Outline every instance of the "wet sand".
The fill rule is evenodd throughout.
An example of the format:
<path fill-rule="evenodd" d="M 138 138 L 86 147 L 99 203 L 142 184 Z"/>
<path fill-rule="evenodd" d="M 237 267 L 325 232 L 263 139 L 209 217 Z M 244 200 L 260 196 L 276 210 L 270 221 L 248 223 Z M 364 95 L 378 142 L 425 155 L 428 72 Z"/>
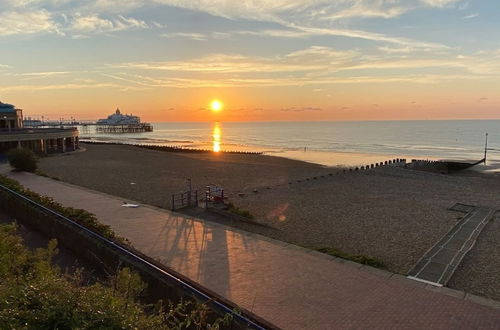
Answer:
<path fill-rule="evenodd" d="M 257 221 L 279 230 L 256 228 L 243 224 L 241 228 L 312 248 L 333 247 L 351 254 L 362 254 L 382 260 L 392 272 L 406 273 L 428 249 L 458 221 L 463 214 L 446 210 L 452 203 L 459 202 L 496 208 L 500 205 L 500 180 L 493 176 L 453 176 L 407 170 L 399 168 L 382 168 L 373 170 L 338 174 L 338 169 L 283 158 L 258 155 L 226 154 L 198 154 L 161 152 L 121 145 L 86 145 L 87 151 L 69 155 L 44 158 L 39 166 L 47 174 L 77 185 L 169 209 L 171 193 L 183 191 L 186 187 L 186 178 L 191 178 L 194 187 L 202 188 L 208 184 L 218 184 L 224 187 L 231 202 L 253 214 Z M 489 258 L 500 260 L 500 226 L 488 225 L 479 238 L 477 247 L 471 252 L 450 282 L 450 286 L 500 300 L 500 281 L 491 280 L 499 271 L 493 272 Z M 486 260 L 476 265 L 475 260 Z M 244 193 L 244 198 L 237 194 Z"/>

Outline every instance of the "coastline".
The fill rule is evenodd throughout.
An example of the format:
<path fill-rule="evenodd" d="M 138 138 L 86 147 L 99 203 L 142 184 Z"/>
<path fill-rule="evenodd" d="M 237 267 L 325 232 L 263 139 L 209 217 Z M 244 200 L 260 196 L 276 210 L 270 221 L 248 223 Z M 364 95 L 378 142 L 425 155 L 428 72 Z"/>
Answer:
<path fill-rule="evenodd" d="M 299 161 L 329 167 L 349 167 L 364 166 L 398 158 L 403 159 L 411 159 L 416 157 L 401 155 L 391 154 L 373 154 L 349 152 L 320 151 L 307 149 L 303 150 L 296 149 L 280 150 L 270 150 L 269 148 L 253 147 L 235 145 L 221 149 L 220 153 L 237 154 L 246 154 L 265 155 Z M 125 145 L 162 151 L 175 152 L 212 153 L 213 151 L 208 144 L 197 144 L 193 146 L 185 146 L 185 144 L 166 144 L 140 143 L 108 141 L 96 139 L 86 139 L 82 138 L 80 142 L 90 144 L 113 145 Z M 424 158 L 428 160 L 438 160 L 438 158 L 428 157 L 417 157 L 418 158 Z"/>

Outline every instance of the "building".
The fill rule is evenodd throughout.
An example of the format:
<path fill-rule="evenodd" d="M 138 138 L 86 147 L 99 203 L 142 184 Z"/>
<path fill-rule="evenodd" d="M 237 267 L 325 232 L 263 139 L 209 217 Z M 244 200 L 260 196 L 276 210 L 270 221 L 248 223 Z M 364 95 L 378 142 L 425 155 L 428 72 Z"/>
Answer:
<path fill-rule="evenodd" d="M 9 104 L 0 102 L 0 129 L 6 129 L 23 128 L 23 121 L 22 110 L 14 107 L 14 105 Z"/>
<path fill-rule="evenodd" d="M 114 114 L 109 115 L 106 119 L 99 119 L 96 124 L 96 133 L 134 133 L 153 132 L 153 126 L 148 123 L 142 123 L 139 117 L 137 116 L 122 114 L 120 110 L 117 108 Z"/>
<path fill-rule="evenodd" d="M 121 115 L 121 111 L 117 108 L 114 114 L 110 115 L 105 119 L 100 119 L 97 121 L 97 125 L 140 125 L 140 118 L 137 116 L 122 114 Z"/>
<path fill-rule="evenodd" d="M 4 153 L 13 148 L 27 148 L 39 154 L 43 154 L 72 151 L 78 149 L 79 145 L 79 133 L 77 128 L 24 128 L 22 110 L 16 108 L 13 105 L 0 102 L 0 153 Z"/>

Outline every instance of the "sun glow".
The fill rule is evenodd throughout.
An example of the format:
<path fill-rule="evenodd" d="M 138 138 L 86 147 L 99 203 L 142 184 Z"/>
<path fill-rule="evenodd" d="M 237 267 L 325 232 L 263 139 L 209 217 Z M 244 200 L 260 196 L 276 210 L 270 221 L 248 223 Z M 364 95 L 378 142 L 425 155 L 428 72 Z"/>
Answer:
<path fill-rule="evenodd" d="M 216 152 L 220 152 L 221 150 L 221 130 L 220 126 L 218 122 L 216 122 L 213 129 L 213 151 Z"/>
<path fill-rule="evenodd" d="M 223 104 L 218 100 L 213 100 L 211 103 L 211 110 L 214 112 L 218 112 L 223 109 Z"/>

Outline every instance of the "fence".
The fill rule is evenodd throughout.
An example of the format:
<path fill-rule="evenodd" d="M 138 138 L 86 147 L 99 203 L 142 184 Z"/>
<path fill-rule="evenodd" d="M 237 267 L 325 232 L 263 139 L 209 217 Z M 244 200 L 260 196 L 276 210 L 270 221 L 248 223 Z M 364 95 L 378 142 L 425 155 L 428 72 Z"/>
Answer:
<path fill-rule="evenodd" d="M 187 191 L 182 193 L 176 194 L 172 194 L 172 211 L 174 211 L 185 207 L 192 206 L 198 206 L 198 190 L 190 190 L 192 191 Z"/>
<path fill-rule="evenodd" d="M 206 186 L 205 199 L 205 206 L 207 209 L 209 201 L 210 202 L 219 203 L 223 203 L 224 201 L 224 190 L 222 187 L 209 185 L 210 186 Z"/>

